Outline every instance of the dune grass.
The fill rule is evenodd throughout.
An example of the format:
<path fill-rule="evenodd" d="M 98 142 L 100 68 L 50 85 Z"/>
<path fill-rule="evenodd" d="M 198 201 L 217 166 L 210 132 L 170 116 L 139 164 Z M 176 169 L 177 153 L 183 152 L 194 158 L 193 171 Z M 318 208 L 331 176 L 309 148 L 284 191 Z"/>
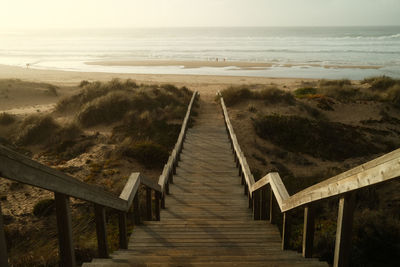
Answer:
<path fill-rule="evenodd" d="M 257 135 L 272 142 L 289 151 L 304 153 L 316 157 L 331 160 L 343 160 L 348 158 L 368 155 L 380 152 L 380 150 L 369 142 L 363 134 L 354 127 L 338 123 L 321 120 L 317 121 L 297 116 L 284 116 L 273 114 L 274 115 L 259 116 L 252 121 Z"/>
<path fill-rule="evenodd" d="M 9 125 L 15 122 L 16 121 L 16 117 L 14 115 L 4 112 L 2 113 L 0 113 L 0 125 Z"/>
<path fill-rule="evenodd" d="M 275 87 L 264 86 L 254 85 L 248 86 L 233 86 L 221 91 L 221 93 L 227 106 L 232 106 L 246 100 L 253 99 L 262 100 L 266 103 L 264 104 L 281 103 L 291 105 L 295 104 L 295 99 L 291 93 L 286 91 L 281 90 Z"/>

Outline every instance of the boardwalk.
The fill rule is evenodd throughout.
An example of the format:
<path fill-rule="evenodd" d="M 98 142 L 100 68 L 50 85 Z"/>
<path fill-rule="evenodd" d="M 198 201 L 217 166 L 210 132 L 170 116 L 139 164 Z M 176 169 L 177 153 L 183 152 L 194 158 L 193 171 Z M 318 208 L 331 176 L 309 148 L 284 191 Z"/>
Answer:
<path fill-rule="evenodd" d="M 170 194 L 166 198 L 166 209 L 161 211 L 161 221 L 155 221 L 147 222 L 135 228 L 129 242 L 128 250 L 118 250 L 111 255 L 111 259 L 94 259 L 93 262 L 83 266 L 265 266 L 327 266 L 327 264 L 313 259 L 304 259 L 297 252 L 281 250 L 281 239 L 277 227 L 263 221 L 254 221 L 241 185 L 228 138 L 220 108 L 217 104 L 201 102 L 199 115 L 193 128 L 188 131 L 177 172 L 174 176 L 174 183 L 170 185 Z"/>

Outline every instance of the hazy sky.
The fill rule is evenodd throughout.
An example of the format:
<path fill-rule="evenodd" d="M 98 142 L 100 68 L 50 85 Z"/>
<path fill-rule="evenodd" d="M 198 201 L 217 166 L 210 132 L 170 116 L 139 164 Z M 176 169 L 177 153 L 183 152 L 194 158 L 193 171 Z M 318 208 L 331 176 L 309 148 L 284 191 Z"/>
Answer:
<path fill-rule="evenodd" d="M 110 27 L 157 27 L 180 26 L 327 26 L 360 25 L 400 25 L 400 0 L 140 0 L 4 0 L 0 0 L 0 28 L 45 28 Z"/>

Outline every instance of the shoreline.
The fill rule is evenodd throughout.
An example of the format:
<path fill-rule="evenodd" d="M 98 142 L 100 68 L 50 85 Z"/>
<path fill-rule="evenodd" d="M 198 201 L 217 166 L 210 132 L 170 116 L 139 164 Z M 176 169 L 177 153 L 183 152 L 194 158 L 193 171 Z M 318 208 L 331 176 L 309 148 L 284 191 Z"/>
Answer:
<path fill-rule="evenodd" d="M 269 84 L 282 81 L 292 81 L 288 84 L 301 80 L 306 81 L 320 80 L 317 78 L 275 77 L 232 76 L 226 75 L 207 75 L 185 74 L 146 74 L 102 72 L 89 72 L 77 71 L 57 70 L 43 69 L 27 68 L 0 64 L 0 79 L 18 79 L 35 82 L 45 82 L 60 86 L 77 86 L 82 80 L 99 81 L 108 81 L 114 78 L 127 79 L 131 79 L 141 83 L 175 83 L 179 85 L 191 84 L 194 85 L 205 84 L 209 85 L 222 84 L 230 85 L 237 84 Z"/>
<path fill-rule="evenodd" d="M 118 60 L 96 61 L 83 62 L 87 65 L 104 66 L 110 66 L 153 67 L 181 66 L 184 68 L 194 68 L 215 67 L 219 68 L 234 67 L 240 70 L 249 70 L 256 69 L 254 70 L 267 69 L 276 66 L 289 68 L 299 66 L 320 67 L 330 69 L 334 68 L 341 69 L 379 69 L 383 67 L 379 65 L 339 65 L 311 63 L 289 63 L 267 62 L 255 62 L 235 61 L 231 61 L 221 58 L 217 61 L 216 59 L 207 61 L 183 60 Z"/>

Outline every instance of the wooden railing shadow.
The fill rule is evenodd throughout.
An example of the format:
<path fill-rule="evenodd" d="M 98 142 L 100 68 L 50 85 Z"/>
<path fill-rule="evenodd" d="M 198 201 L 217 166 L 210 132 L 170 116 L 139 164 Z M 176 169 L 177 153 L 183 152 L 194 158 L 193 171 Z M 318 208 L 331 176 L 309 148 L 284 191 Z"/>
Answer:
<path fill-rule="evenodd" d="M 283 215 L 282 226 L 282 249 L 287 249 L 290 237 L 290 211 L 297 208 L 304 208 L 304 225 L 303 230 L 302 253 L 303 257 L 308 258 L 312 257 L 315 223 L 315 204 L 320 201 L 334 198 L 335 197 L 339 198 L 339 205 L 333 266 L 347 266 L 349 261 L 351 246 L 352 227 L 355 207 L 355 200 L 354 193 L 363 188 L 377 185 L 391 180 L 400 176 L 400 148 L 394 151 L 328 179 L 307 188 L 291 196 L 288 193 L 286 188 L 281 179 L 279 173 L 274 172 L 268 174 L 256 182 L 251 172 L 244 155 L 239 145 L 231 123 L 228 114 L 222 95 L 219 91 L 218 93 L 226 127 L 237 166 L 239 169 L 239 175 L 244 186 L 244 194 L 248 196 L 249 202 L 249 207 L 253 212 L 253 216 L 255 220 L 263 220 L 267 219 L 272 223 L 277 222 L 273 211 L 276 203 Z M 270 194 L 268 198 L 267 194 L 268 190 Z M 269 218 L 266 217 L 268 212 Z"/>
<path fill-rule="evenodd" d="M 119 214 L 119 247 L 127 250 L 128 242 L 126 221 L 128 212 L 133 204 L 134 223 L 140 224 L 139 194 L 138 190 L 140 185 L 144 185 L 146 189 L 146 220 L 152 220 L 154 211 L 156 220 L 160 220 L 160 207 L 165 209 L 165 194 L 169 194 L 169 183 L 173 183 L 172 178 L 177 166 L 187 131 L 194 102 L 198 94 L 197 90 L 192 95 L 181 129 L 177 142 L 159 178 L 158 183 L 148 179 L 139 173 L 132 173 L 119 197 L 107 192 L 96 186 L 87 184 L 73 177 L 34 161 L 10 149 L 0 145 L 0 177 L 54 192 L 60 257 L 60 266 L 75 266 L 75 256 L 73 243 L 69 202 L 70 197 L 80 199 L 94 204 L 94 208 L 98 249 L 98 257 L 107 259 L 109 255 L 106 229 L 106 208 L 117 210 Z M 0 266 L 8 266 L 8 260 L 2 213 L 0 208 Z M 154 191 L 154 200 L 151 196 Z"/>

